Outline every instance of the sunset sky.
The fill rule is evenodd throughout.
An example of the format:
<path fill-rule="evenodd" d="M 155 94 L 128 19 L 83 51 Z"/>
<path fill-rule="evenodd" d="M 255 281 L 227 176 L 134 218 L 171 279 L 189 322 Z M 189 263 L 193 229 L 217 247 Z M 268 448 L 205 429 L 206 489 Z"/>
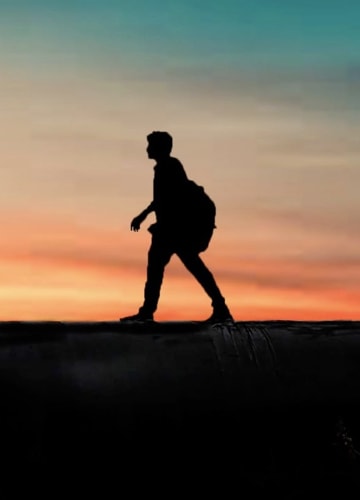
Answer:
<path fill-rule="evenodd" d="M 146 135 L 153 130 L 167 130 L 174 138 L 173 155 L 181 160 L 190 178 L 204 186 L 217 205 L 217 227 L 212 243 L 203 258 L 214 274 L 236 320 L 294 319 L 299 320 L 360 319 L 360 1 L 354 0 L 150 0 L 0 0 L 1 181 L 0 186 L 0 320 L 112 320 L 136 312 L 142 301 L 150 234 L 145 230 L 154 220 L 151 215 L 138 233 L 130 232 L 130 220 L 152 201 L 153 162 L 145 155 Z M 167 268 L 156 320 L 204 319 L 211 313 L 210 300 L 175 255 Z"/>

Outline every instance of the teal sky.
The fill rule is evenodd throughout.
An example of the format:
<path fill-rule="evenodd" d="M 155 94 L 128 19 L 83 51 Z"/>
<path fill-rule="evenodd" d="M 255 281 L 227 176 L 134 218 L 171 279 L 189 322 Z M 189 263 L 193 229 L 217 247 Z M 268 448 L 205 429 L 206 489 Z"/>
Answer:
<path fill-rule="evenodd" d="M 139 58 L 133 62 L 148 65 L 158 65 L 159 70 L 181 63 L 186 67 L 197 66 L 204 68 L 216 67 L 233 69 L 252 68 L 258 69 L 285 68 L 358 68 L 360 48 L 360 3 L 356 0 L 326 0 L 293 2 L 286 0 L 224 0 L 220 2 L 212 0 L 139 0 L 135 1 L 121 0 L 13 0 L 1 2 L 1 29 L 3 36 L 13 43 L 12 49 L 24 51 L 33 58 L 49 53 L 56 57 L 68 53 L 88 55 L 103 61 L 109 60 L 113 62 L 125 55 Z"/>

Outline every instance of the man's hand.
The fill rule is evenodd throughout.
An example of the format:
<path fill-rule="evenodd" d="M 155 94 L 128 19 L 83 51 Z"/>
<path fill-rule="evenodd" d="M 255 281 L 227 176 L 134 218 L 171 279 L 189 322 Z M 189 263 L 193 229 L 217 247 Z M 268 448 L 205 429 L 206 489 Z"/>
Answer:
<path fill-rule="evenodd" d="M 141 224 L 145 219 L 147 217 L 142 214 L 140 214 L 132 220 L 130 227 L 131 231 L 135 231 L 135 232 L 139 231 Z"/>

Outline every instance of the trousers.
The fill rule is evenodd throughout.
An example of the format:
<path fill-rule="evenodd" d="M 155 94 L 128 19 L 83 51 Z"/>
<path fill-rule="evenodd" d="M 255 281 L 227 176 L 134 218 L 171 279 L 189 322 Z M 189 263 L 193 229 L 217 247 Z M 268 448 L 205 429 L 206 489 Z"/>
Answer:
<path fill-rule="evenodd" d="M 169 262 L 173 254 L 177 255 L 188 270 L 196 279 L 202 287 L 206 293 L 212 300 L 212 305 L 214 308 L 224 306 L 225 300 L 220 291 L 213 276 L 200 257 L 198 252 L 188 247 L 175 244 L 163 237 L 157 234 L 153 234 L 151 245 L 148 252 L 147 277 L 144 289 L 144 303 L 138 312 L 149 314 L 153 314 L 157 309 L 164 272 L 166 266 Z"/>

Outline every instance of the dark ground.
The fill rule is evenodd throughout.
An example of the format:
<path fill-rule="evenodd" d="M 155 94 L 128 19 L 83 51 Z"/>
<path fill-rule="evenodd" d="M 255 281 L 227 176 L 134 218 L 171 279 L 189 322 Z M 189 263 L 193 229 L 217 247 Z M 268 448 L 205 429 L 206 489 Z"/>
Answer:
<path fill-rule="evenodd" d="M 324 498 L 330 494 L 338 498 L 355 498 L 360 490 L 360 322 L 285 322 L 240 322 L 234 329 L 218 328 L 211 329 L 185 323 L 165 323 L 145 329 L 124 327 L 118 323 L 0 323 L 1 458 L 3 478 L 14 471 L 18 478 L 13 487 L 24 486 L 36 492 L 46 479 L 51 479 L 51 492 L 61 488 L 75 478 L 83 491 L 100 485 L 104 498 L 107 485 L 115 486 L 118 496 L 131 489 L 132 497 L 145 488 L 147 495 L 175 496 L 219 494 L 223 497 L 237 496 L 246 498 L 269 495 L 287 499 Z"/>

